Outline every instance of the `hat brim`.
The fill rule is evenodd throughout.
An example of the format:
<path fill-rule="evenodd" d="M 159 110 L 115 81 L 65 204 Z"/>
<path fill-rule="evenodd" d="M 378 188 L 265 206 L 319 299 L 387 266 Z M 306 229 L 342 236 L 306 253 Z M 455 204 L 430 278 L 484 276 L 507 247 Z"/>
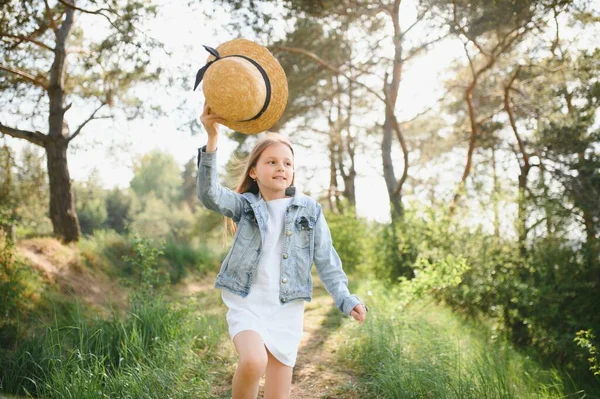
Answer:
<path fill-rule="evenodd" d="M 257 119 L 249 121 L 224 121 L 224 125 L 238 132 L 248 134 L 256 134 L 270 129 L 281 117 L 287 105 L 288 93 L 288 88 L 287 79 L 284 70 L 274 56 L 264 47 L 251 41 L 244 39 L 236 39 L 223 43 L 216 48 L 221 57 L 232 55 L 243 55 L 252 59 L 258 63 L 266 72 L 270 82 L 271 88 L 271 98 L 268 106 L 264 113 Z M 207 62 L 214 60 L 216 58 L 212 55 L 208 57 Z"/>

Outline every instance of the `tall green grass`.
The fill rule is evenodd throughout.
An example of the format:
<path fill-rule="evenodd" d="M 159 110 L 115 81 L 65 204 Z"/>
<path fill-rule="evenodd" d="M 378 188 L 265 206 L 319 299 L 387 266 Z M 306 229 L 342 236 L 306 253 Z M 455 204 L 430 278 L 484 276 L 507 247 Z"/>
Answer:
<path fill-rule="evenodd" d="M 15 352 L 5 354 L 0 362 L 0 385 L 2 390 L 15 394 L 29 394 L 46 398 L 153 398 L 176 397 L 207 397 L 212 377 L 210 371 L 219 361 L 214 352 L 225 334 L 225 327 L 219 319 L 212 317 L 191 317 L 191 313 L 186 308 L 176 309 L 159 302 L 143 302 L 135 305 L 125 318 L 116 314 L 109 320 L 87 320 L 79 314 L 75 315 L 70 326 L 48 326 L 42 335 L 31 338 L 21 344 Z"/>
<path fill-rule="evenodd" d="M 350 363 L 360 376 L 369 397 L 388 398 L 454 398 L 458 399 L 505 398 L 509 399 L 538 398 L 585 398 L 594 397 L 575 388 L 567 376 L 554 369 L 544 368 L 530 356 L 519 352 L 503 338 L 495 334 L 487 326 L 467 321 L 446 308 L 429 302 L 418 301 L 406 308 L 402 307 L 392 291 L 384 289 L 379 283 L 372 281 L 361 285 L 371 290 L 371 295 L 362 294 L 370 308 L 369 319 L 361 328 L 357 324 L 345 332 L 349 345 L 343 348 L 340 355 L 340 361 Z"/>
<path fill-rule="evenodd" d="M 14 351 L 4 351 L 0 357 L 0 391 L 21 395 L 29 395 L 47 398 L 197 398 L 210 396 L 210 383 L 216 378 L 214 370 L 222 369 L 222 360 L 218 351 L 219 344 L 228 336 L 223 318 L 207 315 L 196 315 L 194 307 L 165 301 L 164 286 L 158 284 L 157 261 L 160 251 L 145 241 L 136 239 L 134 243 L 135 257 L 125 258 L 126 263 L 134 268 L 141 268 L 138 289 L 132 296 L 129 311 L 122 313 L 113 310 L 111 318 L 103 319 L 86 316 L 86 309 L 78 306 L 66 317 L 55 317 L 54 323 L 38 331 L 19 343 Z"/>

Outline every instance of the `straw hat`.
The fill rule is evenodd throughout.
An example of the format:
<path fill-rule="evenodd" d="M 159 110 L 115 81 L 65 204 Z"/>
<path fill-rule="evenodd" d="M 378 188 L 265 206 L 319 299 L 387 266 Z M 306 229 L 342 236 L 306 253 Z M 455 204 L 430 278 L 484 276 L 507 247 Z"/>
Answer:
<path fill-rule="evenodd" d="M 287 104 L 288 88 L 285 72 L 274 56 L 264 47 L 246 39 L 236 39 L 221 44 L 215 49 L 204 46 L 211 55 L 207 60 L 207 64 L 198 71 L 194 89 L 203 81 L 202 86 L 206 101 L 213 112 L 227 121 L 223 124 L 241 133 L 252 134 L 259 133 L 272 127 L 281 117 Z"/>

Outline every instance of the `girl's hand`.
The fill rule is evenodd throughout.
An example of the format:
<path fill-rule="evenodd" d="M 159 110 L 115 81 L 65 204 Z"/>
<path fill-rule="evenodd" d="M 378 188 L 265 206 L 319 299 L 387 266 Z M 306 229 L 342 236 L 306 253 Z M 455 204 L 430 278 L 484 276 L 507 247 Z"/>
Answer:
<path fill-rule="evenodd" d="M 364 321 L 365 321 L 367 315 L 367 311 L 364 305 L 362 304 L 357 304 L 351 312 L 351 316 L 356 320 L 358 321 L 361 326 Z"/>
<path fill-rule="evenodd" d="M 224 119 L 215 114 L 211 114 L 211 111 L 207 103 L 204 106 L 203 112 L 200 118 L 203 125 L 210 139 L 211 138 L 216 139 L 218 135 L 218 128 L 217 124 L 222 124 L 226 121 Z"/>

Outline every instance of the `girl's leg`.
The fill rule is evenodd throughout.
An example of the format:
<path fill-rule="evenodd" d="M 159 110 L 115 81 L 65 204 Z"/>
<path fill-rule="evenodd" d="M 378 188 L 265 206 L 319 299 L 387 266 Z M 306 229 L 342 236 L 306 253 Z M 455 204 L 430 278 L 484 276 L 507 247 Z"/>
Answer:
<path fill-rule="evenodd" d="M 258 394 L 260 380 L 265 371 L 268 360 L 266 348 L 260 334 L 251 330 L 244 330 L 234 336 L 234 344 L 239 357 L 238 364 L 233 378 L 232 397 L 234 399 L 256 398 Z"/>
<path fill-rule="evenodd" d="M 267 348 L 268 360 L 266 371 L 264 394 L 264 399 L 287 399 L 290 397 L 290 393 L 292 381 L 293 368 L 285 365 L 275 358 Z"/>

